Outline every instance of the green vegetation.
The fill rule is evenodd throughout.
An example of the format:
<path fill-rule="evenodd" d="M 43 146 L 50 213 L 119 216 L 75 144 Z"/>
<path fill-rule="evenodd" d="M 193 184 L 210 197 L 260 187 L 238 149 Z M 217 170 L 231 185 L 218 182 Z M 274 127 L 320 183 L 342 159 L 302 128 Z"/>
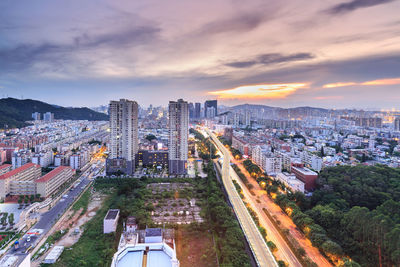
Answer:
<path fill-rule="evenodd" d="M 321 173 L 318 182 L 318 187 L 310 200 L 299 193 L 283 195 L 278 193 L 276 200 L 283 210 L 291 216 L 295 224 L 303 231 L 313 244 L 326 254 L 333 261 L 337 260 L 345 255 L 349 255 L 353 261 L 342 259 L 346 266 L 359 266 L 354 262 L 358 262 L 363 266 L 400 266 L 400 169 L 396 169 L 385 166 L 364 166 L 360 165 L 355 167 L 341 166 L 324 169 Z"/>
<path fill-rule="evenodd" d="M 81 216 L 82 215 L 87 211 L 87 210 L 90 198 L 90 190 L 86 190 L 81 196 L 75 203 L 72 207 L 72 211 L 73 209 L 75 212 L 81 209 L 82 208 Z"/>
<path fill-rule="evenodd" d="M 89 141 L 88 144 L 91 145 L 93 144 L 102 145 L 102 143 L 100 141 L 93 139 Z"/>
<path fill-rule="evenodd" d="M 207 179 L 207 199 L 206 212 L 209 226 L 211 230 L 216 236 L 216 242 L 218 249 L 219 262 L 221 266 L 251 266 L 249 258 L 245 251 L 244 236 L 239 224 L 234 215 L 232 210 L 226 202 L 220 188 L 217 184 L 215 173 L 211 162 L 206 167 L 208 175 L 206 181 Z"/>
<path fill-rule="evenodd" d="M 4 98 L 0 100 L 0 128 L 5 128 L 6 125 L 8 128 L 17 127 L 23 127 L 27 125 L 25 122 L 26 121 L 32 120 L 32 113 L 37 112 L 43 113 L 48 112 L 53 112 L 56 119 L 85 120 L 108 120 L 108 116 L 105 114 L 99 113 L 89 109 L 90 108 L 66 108 L 58 106 L 52 105 L 39 101 L 29 99 L 21 100 L 13 98 Z"/>
<path fill-rule="evenodd" d="M 155 135 L 151 134 L 150 134 L 145 137 L 148 141 L 152 142 L 150 141 L 155 140 L 157 139 Z"/>
<path fill-rule="evenodd" d="M 204 160 L 206 160 L 210 159 L 210 151 L 211 153 L 211 158 L 213 159 L 218 158 L 216 154 L 217 150 L 215 146 L 210 140 L 209 138 L 206 139 L 201 133 L 196 130 L 192 128 L 191 127 L 190 132 L 190 133 L 195 135 L 195 137 L 198 141 L 197 142 L 197 146 L 199 157 L 200 157 Z"/>
<path fill-rule="evenodd" d="M 254 164 L 251 160 L 248 159 L 243 162 L 243 165 L 250 174 L 253 177 L 257 177 L 261 175 L 262 175 L 262 171 L 258 165 Z"/>

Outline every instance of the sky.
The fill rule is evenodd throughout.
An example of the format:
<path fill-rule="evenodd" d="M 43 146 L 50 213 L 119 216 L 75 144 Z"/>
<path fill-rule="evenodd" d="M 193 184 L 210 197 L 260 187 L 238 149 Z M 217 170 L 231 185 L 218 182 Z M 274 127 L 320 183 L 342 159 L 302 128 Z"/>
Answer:
<path fill-rule="evenodd" d="M 65 106 L 97 106 L 122 98 L 134 99 L 141 105 L 167 105 L 168 101 L 182 98 L 191 102 L 202 102 L 207 99 L 218 99 L 220 104 L 231 105 L 250 103 L 285 107 L 308 106 L 331 108 L 400 108 L 400 1 L 396 0 L 259 0 L 204 0 L 200 1 L 167 0 L 87 0 L 83 1 L 57 0 L 18 1 L 2 0 L 0 4 L 0 97 L 30 98 Z"/>

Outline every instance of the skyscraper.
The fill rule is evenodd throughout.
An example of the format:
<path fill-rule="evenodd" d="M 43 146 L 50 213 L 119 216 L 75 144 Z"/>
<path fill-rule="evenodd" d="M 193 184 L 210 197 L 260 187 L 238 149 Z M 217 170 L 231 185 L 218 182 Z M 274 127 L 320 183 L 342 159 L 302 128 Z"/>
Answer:
<path fill-rule="evenodd" d="M 394 121 L 394 130 L 396 131 L 400 131 L 400 117 L 397 117 Z"/>
<path fill-rule="evenodd" d="M 189 111 L 189 118 L 192 119 L 194 118 L 194 105 L 193 103 L 189 103 L 188 105 Z"/>
<path fill-rule="evenodd" d="M 188 103 L 180 99 L 177 101 L 170 101 L 169 104 L 169 174 L 186 174 L 187 170 L 188 148 L 188 123 L 189 119 L 188 108 Z"/>
<path fill-rule="evenodd" d="M 107 173 L 114 173 L 119 171 L 130 175 L 134 173 L 135 169 L 135 155 L 138 149 L 138 106 L 137 102 L 124 99 L 119 100 L 121 101 L 111 101 L 109 106 L 110 126 L 111 133 L 110 140 L 110 154 L 107 163 Z"/>
<path fill-rule="evenodd" d="M 53 122 L 54 120 L 54 113 L 48 112 L 47 112 L 43 114 L 43 120 L 47 122 Z"/>
<path fill-rule="evenodd" d="M 212 118 L 218 115 L 217 100 L 206 100 L 204 106 L 204 115 L 207 119 L 207 117 Z M 210 117 L 211 116 L 213 117 Z"/>
<path fill-rule="evenodd" d="M 201 115 L 201 103 L 195 103 L 195 105 L 194 118 L 199 119 L 200 119 Z"/>

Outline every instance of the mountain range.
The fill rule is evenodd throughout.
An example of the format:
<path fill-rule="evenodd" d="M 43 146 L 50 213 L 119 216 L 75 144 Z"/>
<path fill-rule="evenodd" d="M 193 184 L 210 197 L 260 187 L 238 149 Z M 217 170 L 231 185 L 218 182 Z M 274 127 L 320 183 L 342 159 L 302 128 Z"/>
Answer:
<path fill-rule="evenodd" d="M 54 119 L 73 120 L 88 120 L 93 121 L 108 120 L 108 116 L 106 114 L 97 112 L 85 107 L 76 108 L 64 107 L 50 104 L 40 101 L 29 99 L 22 100 L 13 98 L 2 98 L 0 101 L 0 128 L 24 127 L 30 124 L 26 121 L 32 121 L 32 113 L 37 112 L 41 113 L 42 119 L 44 113 L 49 112 L 54 113 Z"/>

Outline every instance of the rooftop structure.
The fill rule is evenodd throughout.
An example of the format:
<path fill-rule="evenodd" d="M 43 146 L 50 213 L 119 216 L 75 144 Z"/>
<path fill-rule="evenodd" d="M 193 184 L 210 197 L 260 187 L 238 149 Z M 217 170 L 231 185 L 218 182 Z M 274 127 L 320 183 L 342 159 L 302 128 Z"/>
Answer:
<path fill-rule="evenodd" d="M 62 253 L 64 249 L 64 246 L 54 246 L 47 256 L 46 257 L 43 262 L 43 263 L 48 264 L 54 264 L 58 259 Z"/>
<path fill-rule="evenodd" d="M 176 251 L 174 241 L 170 246 L 162 237 L 162 229 L 158 228 L 149 228 L 145 230 L 145 238 L 162 238 L 157 242 L 152 242 L 138 243 L 139 237 L 135 234 L 136 238 L 131 238 L 129 242 L 124 241 L 120 243 L 119 250 L 114 255 L 111 267 L 140 267 L 144 266 L 149 267 L 179 267 L 179 262 L 176 257 Z M 121 236 L 121 240 L 125 238 L 126 232 Z M 127 233 L 129 237 L 132 233 Z"/>
<path fill-rule="evenodd" d="M 121 212 L 117 209 L 110 209 L 107 213 L 104 219 L 103 224 L 103 233 L 108 233 L 115 232 L 117 227 L 119 216 L 119 212 Z"/>

